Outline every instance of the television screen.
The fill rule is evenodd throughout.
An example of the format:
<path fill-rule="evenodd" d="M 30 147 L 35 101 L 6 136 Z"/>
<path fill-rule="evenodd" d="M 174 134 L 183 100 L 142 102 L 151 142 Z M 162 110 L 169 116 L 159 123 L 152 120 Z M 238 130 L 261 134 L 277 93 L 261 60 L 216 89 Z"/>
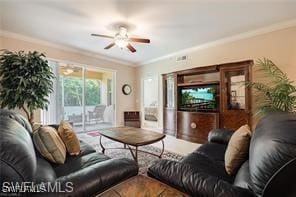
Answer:
<path fill-rule="evenodd" d="M 181 110 L 192 111 L 216 111 L 218 103 L 216 97 L 217 90 L 217 86 L 216 85 L 212 85 L 210 86 L 202 86 L 188 87 L 184 87 L 180 89 L 181 97 L 181 101 L 179 105 L 179 109 Z"/>

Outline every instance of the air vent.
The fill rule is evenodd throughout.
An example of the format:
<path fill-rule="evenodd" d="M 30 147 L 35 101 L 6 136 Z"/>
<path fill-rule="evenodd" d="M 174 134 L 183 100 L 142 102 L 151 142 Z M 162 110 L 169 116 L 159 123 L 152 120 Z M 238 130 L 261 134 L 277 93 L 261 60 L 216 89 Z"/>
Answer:
<path fill-rule="evenodd" d="M 178 62 L 181 61 L 185 61 L 189 58 L 188 57 L 187 55 L 183 55 L 183 56 L 176 57 L 176 61 Z"/>

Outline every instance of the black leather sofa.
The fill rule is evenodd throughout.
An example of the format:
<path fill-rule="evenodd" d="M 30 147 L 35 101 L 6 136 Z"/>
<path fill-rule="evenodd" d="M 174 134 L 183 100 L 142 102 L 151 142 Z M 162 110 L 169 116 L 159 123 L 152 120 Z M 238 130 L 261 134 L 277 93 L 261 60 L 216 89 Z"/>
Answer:
<path fill-rule="evenodd" d="M 229 176 L 226 172 L 224 166 L 224 154 L 229 140 L 232 134 L 231 130 L 219 129 L 211 131 L 208 137 L 208 143 L 204 144 L 192 153 L 187 156 L 180 162 L 167 160 L 159 160 L 148 168 L 148 175 L 172 186 L 192 196 L 223 197 L 257 196 L 272 197 L 289 197 L 296 196 L 296 184 L 295 180 L 296 174 L 296 115 L 292 113 L 281 113 L 268 116 L 262 119 L 257 126 L 251 141 L 249 153 L 249 158 L 240 168 L 235 176 Z"/>
<path fill-rule="evenodd" d="M 112 159 L 102 154 L 96 152 L 92 147 L 81 141 L 81 154 L 78 156 L 71 156 L 67 155 L 65 163 L 61 165 L 53 164 L 44 159 L 35 149 L 31 137 L 32 132 L 31 127 L 25 118 L 18 114 L 5 110 L 0 110 L 0 178 L 0 192 L 4 195 L 14 195 L 11 193 L 3 192 L 3 190 L 7 190 L 9 185 L 21 184 L 27 182 L 27 184 L 33 182 L 37 185 L 44 184 L 38 193 L 32 192 L 18 193 L 19 196 L 38 196 L 42 195 L 49 196 L 93 196 L 129 178 L 138 174 L 138 166 L 134 161 L 127 159 Z M 55 186 L 60 189 L 47 190 L 50 184 L 52 189 Z M 64 192 L 53 192 L 58 190 Z M 47 191 L 54 191 L 52 192 L 45 192 Z"/>

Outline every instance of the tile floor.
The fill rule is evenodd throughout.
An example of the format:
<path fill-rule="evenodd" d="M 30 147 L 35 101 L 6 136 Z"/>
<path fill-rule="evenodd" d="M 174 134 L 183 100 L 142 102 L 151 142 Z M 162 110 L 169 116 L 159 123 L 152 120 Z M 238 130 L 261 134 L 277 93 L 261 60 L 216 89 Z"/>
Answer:
<path fill-rule="evenodd" d="M 194 143 L 179 139 L 176 138 L 172 136 L 166 135 L 164 142 L 165 150 L 182 155 L 184 155 L 184 156 L 192 152 L 198 148 L 201 144 Z M 160 148 L 162 148 L 162 146 L 161 142 L 157 142 L 157 143 L 151 145 Z"/>
<path fill-rule="evenodd" d="M 167 134 L 164 140 L 165 150 L 175 153 L 180 154 L 185 156 L 186 155 L 192 152 L 198 148 L 201 144 L 194 143 L 180 139 L 177 139 L 176 137 L 168 135 Z M 162 148 L 162 146 L 161 142 L 158 142 L 153 144 L 151 145 L 159 148 Z M 156 130 L 149 128 L 143 128 L 145 129 L 154 131 L 162 133 L 162 131 Z"/>

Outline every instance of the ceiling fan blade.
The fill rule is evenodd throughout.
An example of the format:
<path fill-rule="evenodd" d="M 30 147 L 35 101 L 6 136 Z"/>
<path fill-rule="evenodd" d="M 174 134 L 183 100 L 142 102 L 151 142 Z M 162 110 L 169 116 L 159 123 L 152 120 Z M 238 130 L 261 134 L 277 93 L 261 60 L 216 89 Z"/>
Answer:
<path fill-rule="evenodd" d="M 106 35 L 96 34 L 91 34 L 91 36 L 94 36 L 108 38 L 113 39 L 115 37 Z"/>
<path fill-rule="evenodd" d="M 136 52 L 136 49 L 130 44 L 129 43 L 126 47 L 133 53 Z"/>
<path fill-rule="evenodd" d="M 146 43 L 150 43 L 150 39 L 138 38 L 129 38 L 129 41 L 134 42 Z"/>
<path fill-rule="evenodd" d="M 115 43 L 112 43 L 110 44 L 103 49 L 109 49 L 115 45 Z"/>

